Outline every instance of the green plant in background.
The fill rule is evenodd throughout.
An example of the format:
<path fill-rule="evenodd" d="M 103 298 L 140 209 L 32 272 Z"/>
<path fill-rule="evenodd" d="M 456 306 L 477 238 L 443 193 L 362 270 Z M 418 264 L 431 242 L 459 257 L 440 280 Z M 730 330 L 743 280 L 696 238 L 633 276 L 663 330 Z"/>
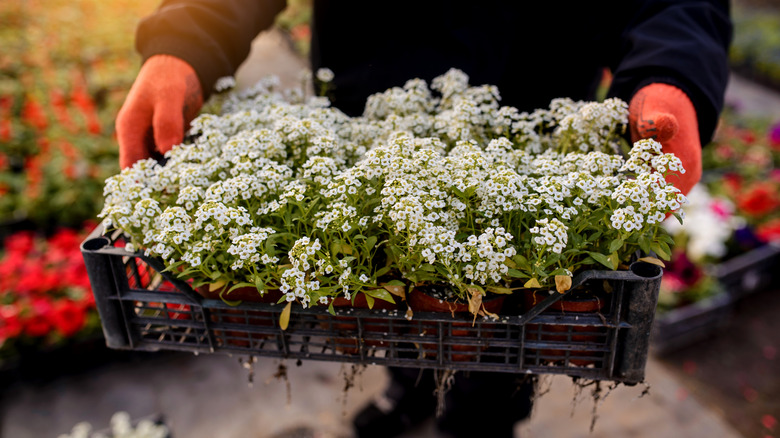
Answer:
<path fill-rule="evenodd" d="M 113 136 L 113 120 L 137 71 L 138 64 L 132 41 L 136 24 L 141 16 L 154 10 L 157 0 L 106 2 L 93 0 L 65 1 L 48 1 L 2 2 L 0 16 L 4 24 L 0 32 L 0 117 L 0 221 L 31 220 L 40 226 L 63 225 L 79 225 L 99 212 L 103 180 L 118 170 L 117 148 Z"/>
<path fill-rule="evenodd" d="M 780 9 L 757 9 L 742 7 L 735 7 L 733 12 L 734 30 L 734 37 L 729 54 L 732 65 L 739 71 L 776 87 L 780 87 Z"/>

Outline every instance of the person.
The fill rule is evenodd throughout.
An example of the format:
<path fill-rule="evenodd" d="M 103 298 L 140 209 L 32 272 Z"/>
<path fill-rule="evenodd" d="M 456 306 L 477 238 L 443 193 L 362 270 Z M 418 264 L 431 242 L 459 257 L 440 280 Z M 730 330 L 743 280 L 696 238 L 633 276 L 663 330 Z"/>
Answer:
<path fill-rule="evenodd" d="M 509 2 L 486 0 L 478 2 L 422 1 L 367 2 L 352 0 L 313 0 L 311 67 L 329 67 L 335 74 L 329 95 L 333 105 L 349 115 L 360 115 L 367 97 L 416 77 L 428 81 L 454 67 L 468 73 L 471 83 L 497 85 L 504 103 L 525 111 L 546 107 L 552 98 L 567 97 L 577 100 L 593 100 L 604 67 L 614 75 L 608 95 L 628 101 L 631 141 L 652 136 L 662 142 L 664 151 L 675 153 L 688 171 L 672 182 L 685 193 L 701 178 L 701 145 L 710 141 L 722 106 L 728 76 L 727 53 L 732 31 L 727 0 L 617 0 L 594 2 Z M 158 10 L 138 25 L 135 45 L 145 61 L 115 121 L 122 168 L 140 159 L 161 154 L 182 141 L 185 130 L 220 77 L 232 75 L 247 56 L 254 36 L 271 26 L 276 15 L 285 7 L 283 0 L 165 0 Z M 531 387 L 514 375 L 475 373 L 458 377 L 447 397 L 446 411 L 436 423 L 442 436 L 512 437 L 513 425 L 530 413 Z M 359 436 L 394 436 L 434 413 L 431 379 L 418 379 L 418 370 L 391 369 L 392 381 L 384 400 L 366 407 L 354 421 Z"/>

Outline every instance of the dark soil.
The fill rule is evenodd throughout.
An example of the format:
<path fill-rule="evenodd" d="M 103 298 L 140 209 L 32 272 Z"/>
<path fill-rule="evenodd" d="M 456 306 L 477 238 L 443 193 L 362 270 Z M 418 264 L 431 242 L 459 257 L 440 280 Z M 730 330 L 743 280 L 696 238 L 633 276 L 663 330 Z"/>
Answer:
<path fill-rule="evenodd" d="M 664 357 L 662 361 L 668 365 L 689 391 L 678 394 L 678 398 L 692 396 L 721 415 L 737 430 L 746 437 L 780 437 L 780 289 L 755 294 L 744 299 L 736 304 L 735 316 L 728 326 L 711 338 Z"/>

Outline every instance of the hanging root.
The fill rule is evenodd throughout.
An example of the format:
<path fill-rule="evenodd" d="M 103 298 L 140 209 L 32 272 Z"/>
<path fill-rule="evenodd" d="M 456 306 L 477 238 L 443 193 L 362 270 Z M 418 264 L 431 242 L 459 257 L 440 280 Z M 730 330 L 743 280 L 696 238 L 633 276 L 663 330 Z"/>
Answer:
<path fill-rule="evenodd" d="M 253 387 L 254 379 L 254 365 L 257 361 L 257 358 L 251 355 L 249 355 L 246 359 L 239 357 L 238 361 L 244 369 L 246 369 L 248 373 L 248 385 L 250 388 Z"/>
<path fill-rule="evenodd" d="M 643 390 L 637 398 L 638 399 L 650 394 L 651 386 L 650 384 L 646 382 L 645 382 L 640 383 L 644 386 L 644 389 Z"/>
<path fill-rule="evenodd" d="M 574 417 L 576 407 L 578 403 L 584 388 L 584 386 L 577 383 L 576 376 L 573 380 L 574 386 L 573 384 L 574 390 L 573 397 L 572 399 L 571 406 L 570 419 Z"/>
<path fill-rule="evenodd" d="M 271 379 L 280 379 L 284 380 L 287 398 L 287 406 L 291 406 L 291 387 L 287 371 L 287 366 L 282 362 L 280 362 L 275 373 L 265 382 L 266 384 L 270 383 Z"/>
<path fill-rule="evenodd" d="M 342 416 L 347 417 L 347 412 L 346 407 L 348 394 L 349 390 L 354 387 L 358 377 L 363 373 L 367 366 L 363 364 L 351 364 L 348 370 L 343 363 L 340 372 L 344 378 L 344 385 L 342 391 Z M 361 383 L 361 392 L 362 390 L 362 380 Z"/>
<path fill-rule="evenodd" d="M 532 400 L 533 404 L 543 396 L 551 391 L 552 383 L 552 379 L 550 375 L 539 375 L 537 379 L 534 382 L 534 388 L 533 393 Z"/>
<path fill-rule="evenodd" d="M 437 398 L 436 413 L 436 417 L 439 418 L 443 414 L 445 406 L 445 395 L 453 387 L 455 376 L 455 370 L 444 369 L 446 370 L 434 370 L 435 385 L 436 387 L 434 392 Z"/>
<path fill-rule="evenodd" d="M 593 434 L 598 417 L 598 411 L 599 405 L 603 403 L 606 399 L 621 383 L 619 382 L 614 382 L 605 388 L 602 387 L 602 382 L 597 380 L 585 381 L 580 382 L 577 378 L 573 378 L 573 382 L 575 386 L 575 400 L 586 387 L 592 386 L 591 395 L 593 401 L 593 405 L 591 413 L 591 421 L 589 431 Z"/>

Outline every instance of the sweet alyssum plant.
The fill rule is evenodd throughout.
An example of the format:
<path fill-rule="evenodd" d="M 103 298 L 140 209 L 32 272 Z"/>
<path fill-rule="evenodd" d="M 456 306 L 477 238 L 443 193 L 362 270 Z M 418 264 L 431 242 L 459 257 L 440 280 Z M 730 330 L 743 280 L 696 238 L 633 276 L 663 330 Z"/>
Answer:
<path fill-rule="evenodd" d="M 661 144 L 649 139 L 635 143 L 625 158 L 620 154 L 623 130 L 627 120 L 627 104 L 614 98 L 599 104 L 555 99 L 548 108 L 526 113 L 501 104 L 496 86 L 469 86 L 466 74 L 452 69 L 429 84 L 417 78 L 369 98 L 363 116 L 350 118 L 319 97 L 307 98 L 299 89 L 280 93 L 273 79 L 223 98 L 220 114 L 203 114 L 191 124 L 192 143 L 173 147 L 164 166 L 148 158 L 106 181 L 105 225 L 122 229 L 132 238 L 131 251 L 141 247 L 149 255 L 162 257 L 171 271 L 197 285 L 209 284 L 228 300 L 233 287 L 255 286 L 260 294 L 272 289 L 282 291 L 285 300 L 306 306 L 330 303 L 332 297 L 365 294 L 370 306 L 375 298 L 394 302 L 393 294 L 403 295 L 404 285 L 444 282 L 462 299 L 474 300 L 489 292 L 510 293 L 513 286 L 569 288 L 572 274 L 582 269 L 599 268 L 617 269 L 639 249 L 667 258 L 672 240 L 659 225 L 667 213 L 679 210 L 686 198 L 665 180 L 666 174 L 684 171 L 678 158 L 661 152 Z"/>

